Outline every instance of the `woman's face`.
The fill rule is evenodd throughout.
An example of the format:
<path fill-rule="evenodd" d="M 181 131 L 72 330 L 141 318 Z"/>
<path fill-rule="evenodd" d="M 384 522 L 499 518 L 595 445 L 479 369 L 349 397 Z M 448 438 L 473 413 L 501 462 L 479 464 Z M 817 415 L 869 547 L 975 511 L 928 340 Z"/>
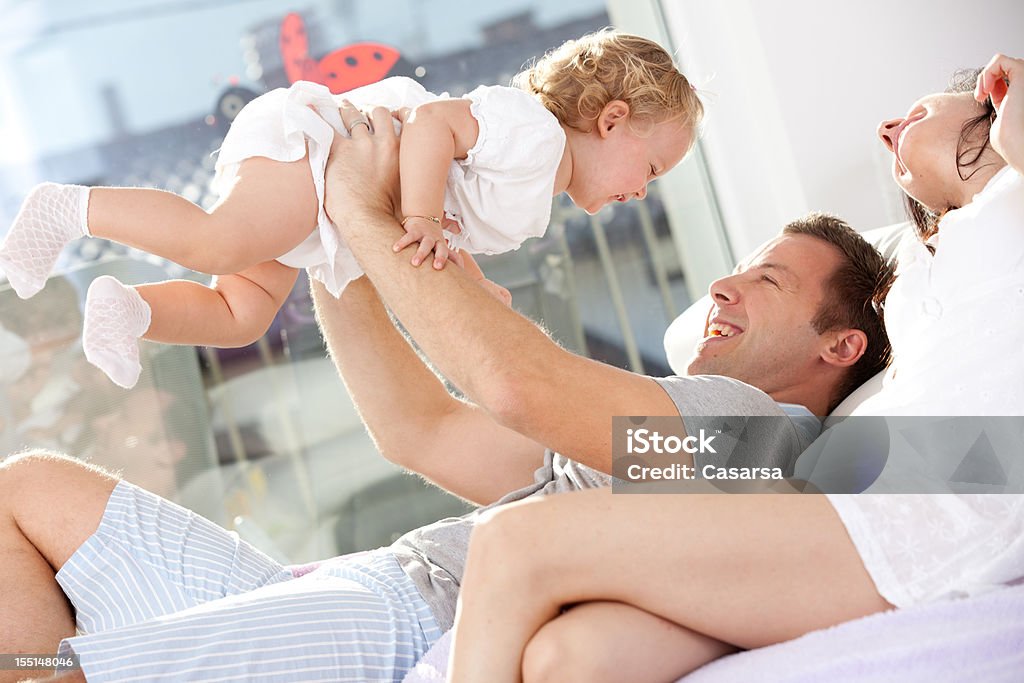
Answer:
<path fill-rule="evenodd" d="M 935 213 L 967 204 L 1003 164 L 996 154 L 989 149 L 976 164 L 962 170 L 967 180 L 962 180 L 957 167 L 957 149 L 964 123 L 984 113 L 984 107 L 976 101 L 971 93 L 943 93 L 926 96 L 915 103 L 905 117 L 883 121 L 878 128 L 878 136 L 893 154 L 893 177 L 906 193 Z M 977 138 L 964 141 L 967 149 L 978 147 L 987 128 L 983 126 L 978 129 Z"/>

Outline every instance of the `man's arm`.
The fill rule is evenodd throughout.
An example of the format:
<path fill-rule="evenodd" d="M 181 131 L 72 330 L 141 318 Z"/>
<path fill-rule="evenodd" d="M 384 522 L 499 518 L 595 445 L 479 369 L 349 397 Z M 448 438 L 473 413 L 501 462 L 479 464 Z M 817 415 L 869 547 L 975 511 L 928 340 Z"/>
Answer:
<path fill-rule="evenodd" d="M 332 358 L 368 430 L 384 457 L 421 475 L 457 495 L 480 504 L 491 503 L 507 493 L 530 483 L 533 471 L 542 463 L 543 448 L 539 444 L 497 424 L 484 410 L 453 398 L 439 379 L 426 366 L 392 322 L 371 283 L 364 277 L 349 284 L 337 300 L 317 282 L 312 287 L 317 316 Z"/>
<path fill-rule="evenodd" d="M 359 125 L 350 140 L 337 135 L 327 169 L 326 209 L 381 296 L 439 370 L 500 424 L 605 473 L 611 470 L 611 417 L 618 415 L 677 415 L 673 401 L 651 378 L 630 373 L 573 354 L 558 346 L 532 322 L 500 304 L 456 267 L 439 271 L 408 266 L 408 254 L 395 254 L 390 247 L 403 232 L 393 217 L 395 202 L 392 192 L 397 183 L 398 142 L 385 109 L 373 111 L 375 134 Z M 349 105 L 340 108 L 347 125 L 362 115 Z"/>

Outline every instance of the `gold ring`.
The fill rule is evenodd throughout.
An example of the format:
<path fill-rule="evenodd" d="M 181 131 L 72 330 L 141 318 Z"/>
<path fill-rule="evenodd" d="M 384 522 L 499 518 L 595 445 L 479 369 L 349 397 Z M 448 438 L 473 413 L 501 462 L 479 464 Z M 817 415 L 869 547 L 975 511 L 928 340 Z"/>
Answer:
<path fill-rule="evenodd" d="M 368 133 L 371 129 L 369 123 L 366 119 L 360 119 L 352 124 L 349 130 L 350 133 L 354 131 L 355 127 L 359 125 L 366 125 Z"/>

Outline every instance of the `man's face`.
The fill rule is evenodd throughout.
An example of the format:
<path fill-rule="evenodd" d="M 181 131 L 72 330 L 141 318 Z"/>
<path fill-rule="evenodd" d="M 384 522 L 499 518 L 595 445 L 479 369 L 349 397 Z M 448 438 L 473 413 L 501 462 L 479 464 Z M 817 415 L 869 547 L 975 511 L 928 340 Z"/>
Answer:
<path fill-rule="evenodd" d="M 820 239 L 804 235 L 788 235 L 774 239 L 748 260 L 738 266 L 735 273 L 712 283 L 709 290 L 713 303 L 708 315 L 702 341 L 698 343 L 688 367 L 688 374 L 711 374 L 732 377 L 757 387 L 780 400 L 793 400 L 785 391 L 806 384 L 820 368 L 818 360 L 827 342 L 814 329 L 812 322 L 824 297 L 824 285 L 842 259 L 837 249 Z"/>

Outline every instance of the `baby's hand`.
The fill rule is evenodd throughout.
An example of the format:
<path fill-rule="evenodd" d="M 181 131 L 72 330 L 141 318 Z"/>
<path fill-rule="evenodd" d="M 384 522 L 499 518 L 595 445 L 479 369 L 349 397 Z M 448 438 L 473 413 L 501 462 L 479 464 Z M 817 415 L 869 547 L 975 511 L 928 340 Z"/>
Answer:
<path fill-rule="evenodd" d="M 443 235 L 442 227 L 440 221 L 432 217 L 414 216 L 408 216 L 402 222 L 402 227 L 406 230 L 406 234 L 395 243 L 393 250 L 397 253 L 413 243 L 419 243 L 419 246 L 411 261 L 413 266 L 419 266 L 429 255 L 432 251 L 435 253 L 434 268 L 439 270 L 443 268 L 448 258 L 448 247 Z"/>
<path fill-rule="evenodd" d="M 434 251 L 433 267 L 438 270 L 443 269 L 449 258 L 449 248 L 443 233 L 444 228 L 456 234 L 461 231 L 461 227 L 455 222 L 445 218 L 443 223 L 431 217 L 417 216 L 408 216 L 402 222 L 402 226 L 407 233 L 394 244 L 393 249 L 396 253 L 415 242 L 420 244 L 411 261 L 413 266 L 419 266 Z"/>

